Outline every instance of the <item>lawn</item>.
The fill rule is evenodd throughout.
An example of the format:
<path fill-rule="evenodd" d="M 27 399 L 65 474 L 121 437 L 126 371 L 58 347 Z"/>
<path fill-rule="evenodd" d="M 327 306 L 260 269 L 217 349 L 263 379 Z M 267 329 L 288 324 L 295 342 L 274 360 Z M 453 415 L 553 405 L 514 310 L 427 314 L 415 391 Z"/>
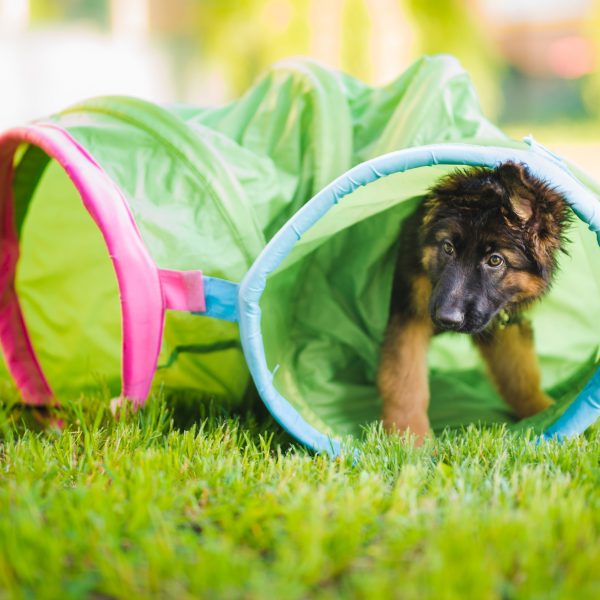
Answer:
<path fill-rule="evenodd" d="M 351 448 L 342 459 L 314 456 L 292 443 L 266 415 L 227 415 L 216 405 L 153 398 L 144 411 L 115 421 L 107 409 L 108 398 L 89 396 L 64 405 L 64 429 L 45 428 L 11 400 L 3 401 L 0 423 L 2 433 L 0 503 L 0 597 L 35 598 L 403 598 L 598 598 L 600 593 L 600 437 L 597 430 L 565 444 L 547 443 L 539 446 L 527 436 L 517 436 L 500 428 L 448 433 L 416 450 L 374 428 L 355 446 L 361 454 L 353 461 Z"/>

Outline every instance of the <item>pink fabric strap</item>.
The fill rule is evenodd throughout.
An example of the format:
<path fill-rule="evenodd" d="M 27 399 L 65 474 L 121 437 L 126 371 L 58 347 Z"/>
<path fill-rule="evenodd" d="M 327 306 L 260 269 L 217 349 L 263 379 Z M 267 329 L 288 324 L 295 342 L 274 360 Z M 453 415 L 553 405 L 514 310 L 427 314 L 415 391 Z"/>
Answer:
<path fill-rule="evenodd" d="M 36 405 L 50 403 L 53 393 L 44 375 L 31 343 L 14 286 L 16 267 L 19 254 L 19 248 L 14 219 L 14 203 L 12 191 L 13 163 L 14 153 L 18 145 L 15 140 L 0 146 L 0 322 L 0 338 L 7 367 L 27 403 Z"/>
<path fill-rule="evenodd" d="M 194 312 L 206 312 L 206 307 L 204 289 L 202 275 L 202 271 L 178 271 L 163 269 L 159 269 L 159 276 L 163 292 L 163 296 L 166 309 Z"/>
<path fill-rule="evenodd" d="M 161 346 L 164 321 L 164 299 L 157 268 L 146 249 L 122 192 L 88 153 L 64 130 L 51 124 L 36 124 L 10 130 L 0 136 L 0 178 L 1 250 L 9 264 L 0 281 L 0 338 L 8 366 L 27 403 L 37 403 L 48 401 L 52 395 L 31 346 L 14 291 L 14 266 L 17 258 L 18 244 L 14 230 L 11 184 L 15 149 L 21 143 L 35 144 L 62 166 L 81 196 L 82 202 L 102 233 L 114 266 L 120 290 L 122 318 L 122 395 L 137 405 L 143 404 L 149 394 Z"/>
<path fill-rule="evenodd" d="M 122 316 L 122 396 L 139 405 L 144 403 L 149 394 L 161 347 L 165 313 L 167 309 L 198 312 L 206 312 L 205 290 L 201 271 L 177 271 L 157 268 L 145 247 L 123 193 L 89 154 L 64 130 L 52 124 L 35 124 L 7 131 L 0 136 L 0 340 L 8 367 L 26 402 L 34 404 L 51 402 L 53 393 L 45 378 L 29 338 L 14 286 L 14 279 L 19 247 L 14 221 L 14 201 L 12 196 L 13 158 L 19 143 L 35 144 L 62 166 L 81 196 L 83 204 L 101 231 L 114 267 L 119 286 Z"/>

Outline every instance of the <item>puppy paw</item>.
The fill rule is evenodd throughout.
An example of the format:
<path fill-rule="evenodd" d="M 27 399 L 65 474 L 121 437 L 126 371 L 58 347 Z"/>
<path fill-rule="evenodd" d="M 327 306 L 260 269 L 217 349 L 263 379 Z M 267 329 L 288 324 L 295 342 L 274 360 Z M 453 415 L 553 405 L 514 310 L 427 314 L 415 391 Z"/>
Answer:
<path fill-rule="evenodd" d="M 527 401 L 520 404 L 517 409 L 518 416 L 521 418 L 526 418 L 537 414 L 541 412 L 554 404 L 554 400 L 544 393 L 542 391 L 527 399 Z"/>
<path fill-rule="evenodd" d="M 407 414 L 402 411 L 389 411 L 384 411 L 382 420 L 385 431 L 389 434 L 403 436 L 407 434 L 412 435 L 413 444 L 417 447 L 421 446 L 430 433 L 429 419 L 426 413 L 417 413 Z"/>

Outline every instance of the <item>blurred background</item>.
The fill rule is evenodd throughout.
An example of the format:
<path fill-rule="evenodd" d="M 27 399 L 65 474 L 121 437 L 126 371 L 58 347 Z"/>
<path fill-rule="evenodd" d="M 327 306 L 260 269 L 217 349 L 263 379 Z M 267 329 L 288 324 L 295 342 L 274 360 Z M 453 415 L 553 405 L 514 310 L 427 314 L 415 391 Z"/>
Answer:
<path fill-rule="evenodd" d="M 0 129 L 60 109 L 80 99 L 99 94 L 129 94 L 160 102 L 186 102 L 211 106 L 235 98 L 250 85 L 267 65 L 286 56 L 307 55 L 377 86 L 391 80 L 423 53 L 451 53 L 458 57 L 474 79 L 486 114 L 516 138 L 532 132 L 538 140 L 572 159 L 600 179 L 600 5 L 598 0 L 303 0 L 0 0 Z"/>

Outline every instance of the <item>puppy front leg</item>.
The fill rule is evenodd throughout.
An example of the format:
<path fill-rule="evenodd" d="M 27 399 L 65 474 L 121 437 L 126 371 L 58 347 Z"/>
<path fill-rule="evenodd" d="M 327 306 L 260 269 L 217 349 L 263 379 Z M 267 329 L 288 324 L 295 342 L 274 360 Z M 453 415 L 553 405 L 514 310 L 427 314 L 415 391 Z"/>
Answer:
<path fill-rule="evenodd" d="M 429 401 L 429 392 L 427 372 L 427 350 L 432 331 L 431 322 L 417 318 L 404 320 L 397 314 L 390 319 L 382 347 L 377 382 L 383 402 L 382 420 L 386 430 L 403 432 L 409 430 L 417 436 L 419 446 L 429 431 L 429 423 L 427 412 Z"/>
<path fill-rule="evenodd" d="M 518 323 L 509 324 L 503 329 L 498 328 L 493 332 L 474 337 L 475 342 L 486 363 L 492 378 L 504 400 L 514 409 L 520 418 L 531 416 L 550 406 L 553 402 L 541 389 L 540 382 L 541 378 L 533 341 L 533 332 L 529 322 L 523 321 Z"/>

